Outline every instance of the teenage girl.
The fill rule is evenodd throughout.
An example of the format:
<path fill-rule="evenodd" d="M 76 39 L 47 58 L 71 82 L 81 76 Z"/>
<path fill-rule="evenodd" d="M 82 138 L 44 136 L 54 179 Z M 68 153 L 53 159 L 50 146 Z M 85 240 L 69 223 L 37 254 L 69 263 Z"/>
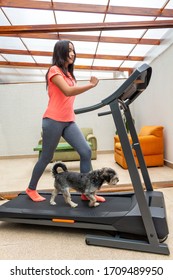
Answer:
<path fill-rule="evenodd" d="M 41 196 L 36 190 L 38 182 L 46 167 L 50 162 L 53 156 L 53 154 L 59 142 L 61 136 L 80 154 L 80 173 L 88 173 L 91 169 L 91 149 L 87 143 L 83 135 L 75 122 L 75 116 L 73 107 L 75 96 L 83 93 L 96 86 L 99 81 L 96 77 L 91 77 L 90 82 L 82 86 L 78 86 L 73 72 L 76 55 L 73 43 L 66 40 L 61 40 L 56 43 L 54 47 L 52 62 L 52 65 L 47 72 L 46 77 L 49 99 L 47 108 L 43 116 L 42 127 L 43 134 L 42 137 L 43 140 L 42 145 L 42 152 L 40 157 L 34 168 L 28 188 L 26 190 L 27 195 L 35 202 L 40 202 L 45 200 L 45 197 Z M 105 202 L 104 198 L 100 196 L 96 196 L 97 201 Z M 83 200 L 87 200 L 86 196 L 82 194 L 81 199 Z"/>

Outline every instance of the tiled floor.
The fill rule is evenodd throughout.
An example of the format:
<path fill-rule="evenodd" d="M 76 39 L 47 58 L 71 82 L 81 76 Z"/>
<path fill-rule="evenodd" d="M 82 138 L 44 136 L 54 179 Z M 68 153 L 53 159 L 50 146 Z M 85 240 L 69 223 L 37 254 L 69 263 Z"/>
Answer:
<path fill-rule="evenodd" d="M 141 259 L 149 260 L 153 259 L 162 260 L 173 260 L 173 220 L 172 216 L 173 210 L 173 187 L 160 189 L 164 195 L 166 205 L 169 230 L 169 236 L 165 242 L 168 246 L 170 251 L 170 256 L 162 255 L 125 250 L 102 247 L 94 246 L 87 246 L 85 243 L 85 235 L 92 232 L 90 229 L 84 230 L 65 228 L 43 226 L 18 224 L 0 222 L 0 260 L 9 259 L 13 260 L 32 259 L 30 260 L 39 259 L 48 260 L 52 259 L 69 260 L 85 259 L 106 260 L 124 260 L 122 259 L 130 260 Z M 36 161 L 35 157 L 34 158 L 21 159 L 0 160 L 0 193 L 20 191 L 24 191 L 28 184 L 33 167 Z M 95 169 L 107 166 L 115 168 L 119 175 L 120 180 L 119 185 L 127 184 L 131 183 L 130 177 L 128 171 L 123 169 L 114 163 L 113 156 L 112 154 L 99 155 L 97 161 L 93 161 L 93 168 Z M 166 167 L 148 168 L 151 181 L 154 182 L 164 182 L 166 181 L 173 182 L 173 169 Z M 53 183 L 53 179 L 51 175 L 51 163 L 45 171 L 38 185 L 38 190 L 45 189 L 52 189 Z M 79 162 L 69 162 L 67 165 L 69 169 L 78 170 L 79 168 Z M 5 201 L 0 201 L 2 205 Z"/>

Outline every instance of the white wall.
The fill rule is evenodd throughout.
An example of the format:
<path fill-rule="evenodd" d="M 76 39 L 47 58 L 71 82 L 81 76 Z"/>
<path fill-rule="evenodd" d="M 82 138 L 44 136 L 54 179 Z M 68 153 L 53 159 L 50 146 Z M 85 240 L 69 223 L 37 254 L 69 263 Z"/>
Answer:
<path fill-rule="evenodd" d="M 173 72 L 172 68 L 173 62 L 173 46 L 172 46 L 164 52 L 164 53 L 151 63 L 152 69 L 152 76 L 148 87 L 139 98 L 135 101 L 133 106 L 134 110 L 134 115 L 136 127 L 138 131 L 142 126 L 147 125 L 162 125 L 164 128 L 164 139 L 165 153 L 164 157 L 167 162 L 173 163 Z"/>
<path fill-rule="evenodd" d="M 43 112 L 43 108 L 47 102 L 47 98 L 45 90 L 45 86 L 42 84 L 14 84 L 12 85 L 1 85 L 0 88 L 0 155 L 6 156 L 13 155 L 27 155 L 33 153 L 33 148 L 40 136 L 41 121 L 41 117 Z"/>
<path fill-rule="evenodd" d="M 34 154 L 33 148 L 37 143 L 40 137 L 42 116 L 46 108 L 48 99 L 45 84 L 31 83 L 33 84 L 18 84 L 0 85 L 0 156 L 25 155 L 29 155 Z M 97 117 L 97 111 L 78 115 L 75 117 L 79 127 L 92 127 L 97 138 L 98 142 L 98 150 L 113 150 L 113 137 L 116 129 L 111 115 L 103 117 Z M 122 80 L 117 81 L 113 80 L 101 80 L 97 87 L 81 95 L 76 97 L 75 108 L 79 108 L 93 105 L 100 102 L 103 99 L 114 92 L 117 87 L 122 83 Z M 108 110 L 108 107 L 103 110 Z M 82 84 L 83 82 L 78 82 Z"/>

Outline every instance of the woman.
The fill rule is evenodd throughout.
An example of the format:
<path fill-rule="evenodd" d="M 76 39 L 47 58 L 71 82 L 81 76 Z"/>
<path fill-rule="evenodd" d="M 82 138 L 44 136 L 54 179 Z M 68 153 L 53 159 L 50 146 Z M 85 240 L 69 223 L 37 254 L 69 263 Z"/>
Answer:
<path fill-rule="evenodd" d="M 33 170 L 32 176 L 28 187 L 26 190 L 27 195 L 35 202 L 40 202 L 46 199 L 38 193 L 36 189 L 38 182 L 46 167 L 50 162 L 53 156 L 53 154 L 59 142 L 61 136 L 80 154 L 80 172 L 85 173 L 89 172 L 91 168 L 91 150 L 79 128 L 78 127 L 75 122 L 75 116 L 73 106 L 75 96 L 83 93 L 97 85 L 99 81 L 96 77 L 91 77 L 90 82 L 82 86 L 77 86 L 74 74 L 73 72 L 76 55 L 73 43 L 67 40 L 57 41 L 54 48 L 52 61 L 52 65 L 49 69 L 46 75 L 46 79 L 48 90 L 49 99 L 48 106 L 43 116 L 42 128 L 43 134 L 43 141 L 42 152 L 40 157 Z M 97 201 L 105 201 L 104 197 L 96 196 Z M 82 200 L 87 200 L 86 195 L 82 195 Z"/>

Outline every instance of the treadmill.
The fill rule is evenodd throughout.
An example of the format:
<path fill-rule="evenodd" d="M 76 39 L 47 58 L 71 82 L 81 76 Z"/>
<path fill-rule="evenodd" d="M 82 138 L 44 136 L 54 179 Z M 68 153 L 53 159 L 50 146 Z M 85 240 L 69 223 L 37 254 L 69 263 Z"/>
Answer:
<path fill-rule="evenodd" d="M 92 208 L 88 207 L 88 201 L 82 201 L 80 193 L 72 192 L 73 201 L 78 203 L 78 207 L 72 208 L 65 204 L 63 196 L 60 193 L 56 198 L 57 205 L 53 206 L 49 204 L 51 192 L 39 192 L 47 199 L 40 203 L 35 203 L 23 192 L 13 199 L 0 206 L 0 220 L 7 222 L 65 227 L 86 229 L 91 231 L 92 235 L 86 235 L 86 244 L 99 246 L 140 251 L 166 255 L 169 255 L 169 247 L 164 243 L 169 233 L 166 214 L 166 210 L 163 193 L 159 191 L 154 191 L 149 176 L 133 121 L 130 111 L 129 106 L 147 87 L 151 78 L 152 70 L 149 65 L 144 64 L 133 72 L 129 78 L 111 95 L 96 105 L 75 110 L 75 114 L 87 113 L 109 105 L 109 111 L 97 114 L 100 116 L 111 114 L 113 118 L 121 143 L 128 167 L 128 169 L 132 183 L 133 191 L 129 192 L 119 192 L 103 193 L 106 199 L 106 203 L 101 203 L 98 207 Z M 121 110 L 123 110 L 127 121 L 132 139 L 132 146 L 129 142 L 124 122 L 122 117 Z M 144 183 L 141 182 L 139 171 L 136 165 L 133 154 L 133 149 L 135 150 L 138 160 Z M 96 230 L 97 234 L 93 234 Z"/>

